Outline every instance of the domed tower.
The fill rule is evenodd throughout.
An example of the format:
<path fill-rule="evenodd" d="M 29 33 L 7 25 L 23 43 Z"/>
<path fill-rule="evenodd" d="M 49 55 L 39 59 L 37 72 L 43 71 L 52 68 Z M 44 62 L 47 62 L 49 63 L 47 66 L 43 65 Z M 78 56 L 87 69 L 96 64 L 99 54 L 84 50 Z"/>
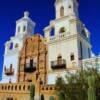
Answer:
<path fill-rule="evenodd" d="M 28 35 L 32 35 L 33 32 L 34 34 L 35 23 L 31 20 L 29 16 L 29 12 L 25 11 L 27 12 L 24 12 L 24 17 L 16 21 L 16 36 L 21 36 L 22 35 L 23 36 Z"/>
<path fill-rule="evenodd" d="M 21 50 L 23 46 L 23 42 L 25 37 L 28 36 L 32 35 L 34 32 L 35 24 L 31 19 L 29 16 L 29 13 L 28 12 L 24 12 L 24 17 L 16 21 L 16 29 L 15 36 L 11 37 L 10 40 L 5 43 L 5 48 L 4 59 L 3 70 L 2 77 L 2 81 L 0 82 L 5 83 L 13 82 L 11 83 L 13 83 L 17 81 L 17 73 L 19 61 L 19 57 L 20 51 Z"/>
<path fill-rule="evenodd" d="M 48 78 L 48 83 L 52 84 L 53 83 L 54 83 L 58 75 L 64 76 L 66 74 L 66 70 L 74 70 L 81 66 L 81 63 L 80 63 L 82 60 L 83 59 L 89 58 L 91 55 L 91 50 L 90 35 L 89 31 L 87 29 L 84 24 L 80 21 L 78 12 L 78 8 L 79 4 L 78 0 L 56 0 L 55 5 L 55 20 L 51 21 L 49 26 L 45 27 L 44 31 L 46 40 L 46 44 L 48 45 L 48 73 L 49 71 Z"/>

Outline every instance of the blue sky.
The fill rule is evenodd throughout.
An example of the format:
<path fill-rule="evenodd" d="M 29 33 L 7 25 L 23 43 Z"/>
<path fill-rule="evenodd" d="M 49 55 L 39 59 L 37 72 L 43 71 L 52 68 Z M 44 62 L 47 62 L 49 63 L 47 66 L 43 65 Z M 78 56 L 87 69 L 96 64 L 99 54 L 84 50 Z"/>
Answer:
<path fill-rule="evenodd" d="M 23 16 L 23 12 L 25 11 L 29 11 L 30 12 L 30 16 L 36 23 L 36 27 L 35 32 L 42 33 L 43 33 L 43 28 L 48 25 L 50 20 L 54 19 L 55 15 L 54 4 L 55 0 L 0 0 L 0 73 L 1 73 L 3 64 L 4 45 L 5 42 L 10 39 L 10 37 L 14 35 L 15 33 L 15 21 L 21 17 Z M 99 46 L 100 40 L 100 0 L 79 0 L 79 11 L 80 19 L 85 23 L 86 27 L 90 30 L 91 34 L 91 40 L 92 48 L 93 52 L 97 54 L 98 55 L 100 51 L 100 44 Z M 1 77 L 1 74 L 0 75 Z"/>

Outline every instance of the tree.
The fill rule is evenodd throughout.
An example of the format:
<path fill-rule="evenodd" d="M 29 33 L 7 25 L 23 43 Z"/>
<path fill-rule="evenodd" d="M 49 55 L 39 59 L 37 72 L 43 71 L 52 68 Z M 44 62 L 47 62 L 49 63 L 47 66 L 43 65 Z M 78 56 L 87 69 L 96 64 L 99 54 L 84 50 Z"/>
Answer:
<path fill-rule="evenodd" d="M 65 80 L 61 77 L 56 80 L 56 85 L 55 83 L 56 91 L 56 92 L 59 97 L 62 97 L 63 95 L 64 99 L 59 99 L 62 100 L 87 100 L 87 93 L 88 85 L 87 80 L 88 76 L 94 75 L 93 76 L 95 77 L 96 81 L 95 88 L 96 88 L 100 87 L 99 81 L 100 77 L 99 71 L 95 66 L 95 68 L 93 67 L 91 68 L 86 68 L 84 69 L 82 68 L 78 70 L 74 73 L 68 72 L 67 71 Z"/>
<path fill-rule="evenodd" d="M 35 92 L 35 86 L 32 84 L 31 83 L 30 90 L 30 100 L 34 100 Z"/>
<path fill-rule="evenodd" d="M 55 85 L 57 92 L 58 97 L 59 95 L 59 100 L 64 100 L 65 98 L 65 94 L 64 93 L 66 92 L 66 88 L 65 85 L 66 87 L 65 82 L 63 79 L 64 78 L 59 77 L 56 82 L 56 85 Z"/>
<path fill-rule="evenodd" d="M 54 97 L 52 96 L 50 96 L 49 100 L 54 100 Z"/>

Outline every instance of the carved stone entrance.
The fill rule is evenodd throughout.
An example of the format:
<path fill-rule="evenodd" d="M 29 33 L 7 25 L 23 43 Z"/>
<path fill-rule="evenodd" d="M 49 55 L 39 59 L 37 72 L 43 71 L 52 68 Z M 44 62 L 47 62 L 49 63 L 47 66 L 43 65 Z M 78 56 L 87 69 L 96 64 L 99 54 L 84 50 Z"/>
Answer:
<path fill-rule="evenodd" d="M 5 100 L 14 100 L 13 97 L 9 97 Z"/>

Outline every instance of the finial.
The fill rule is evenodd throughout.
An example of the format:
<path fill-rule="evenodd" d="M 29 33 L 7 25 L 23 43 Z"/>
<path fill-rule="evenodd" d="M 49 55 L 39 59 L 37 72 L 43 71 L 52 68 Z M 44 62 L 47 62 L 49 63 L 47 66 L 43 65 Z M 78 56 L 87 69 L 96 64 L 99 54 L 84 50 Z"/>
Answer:
<path fill-rule="evenodd" d="M 24 12 L 24 17 L 27 18 L 29 17 L 29 12 L 27 11 Z"/>

